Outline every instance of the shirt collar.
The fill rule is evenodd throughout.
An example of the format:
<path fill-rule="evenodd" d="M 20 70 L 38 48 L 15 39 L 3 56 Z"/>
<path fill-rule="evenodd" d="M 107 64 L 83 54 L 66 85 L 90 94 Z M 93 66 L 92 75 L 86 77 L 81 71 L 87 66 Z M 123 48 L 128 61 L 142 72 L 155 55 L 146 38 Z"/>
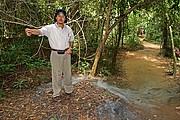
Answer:
<path fill-rule="evenodd" d="M 59 29 L 60 28 L 57 24 L 57 23 L 56 21 L 55 26 Z M 63 29 L 67 28 L 66 27 L 66 24 L 64 22 L 64 28 Z"/>
<path fill-rule="evenodd" d="M 57 23 L 56 21 L 55 26 L 58 28 L 60 28 Z M 64 28 L 62 29 L 66 28 L 66 24 L 64 22 Z"/>

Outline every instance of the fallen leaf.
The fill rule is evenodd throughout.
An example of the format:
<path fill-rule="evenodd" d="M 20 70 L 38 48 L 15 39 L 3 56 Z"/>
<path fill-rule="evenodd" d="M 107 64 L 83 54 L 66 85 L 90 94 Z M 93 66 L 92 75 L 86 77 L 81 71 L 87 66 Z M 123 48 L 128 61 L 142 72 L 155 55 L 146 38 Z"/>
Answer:
<path fill-rule="evenodd" d="M 47 114 L 43 112 L 40 114 L 44 115 Z"/>
<path fill-rule="evenodd" d="M 30 105 L 26 106 L 26 110 L 30 110 L 30 106 L 28 106 Z"/>
<path fill-rule="evenodd" d="M 91 103 L 88 103 L 88 106 L 91 107 Z"/>

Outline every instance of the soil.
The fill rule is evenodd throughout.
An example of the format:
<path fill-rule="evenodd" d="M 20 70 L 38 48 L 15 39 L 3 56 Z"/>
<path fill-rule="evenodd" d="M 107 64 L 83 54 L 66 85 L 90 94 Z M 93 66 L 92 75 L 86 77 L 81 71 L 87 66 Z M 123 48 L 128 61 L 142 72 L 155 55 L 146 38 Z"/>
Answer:
<path fill-rule="evenodd" d="M 46 82 L 38 83 L 39 87 L 35 87 L 34 81 L 35 83 L 34 76 L 23 76 L 28 78 L 29 82 L 34 85 L 33 88 L 20 89 L 16 89 L 6 88 L 6 97 L 2 100 L 0 100 L 0 119 L 4 120 L 7 119 L 17 119 L 22 120 L 26 119 L 39 120 L 180 120 L 180 110 L 178 109 L 180 105 L 180 95 L 178 83 L 179 77 L 174 79 L 172 76 L 168 76 L 166 73 L 170 71 L 169 66 L 170 60 L 162 57 L 158 55 L 160 46 L 152 44 L 147 42 L 143 42 L 144 48 L 143 50 L 133 51 L 120 51 L 117 58 L 120 62 L 118 66 L 120 67 L 119 73 L 113 77 L 107 79 L 99 78 L 89 79 L 85 76 L 73 76 L 74 92 L 70 95 L 66 95 L 62 90 L 61 94 L 62 100 L 57 102 L 52 100 L 52 90 L 51 83 L 47 83 L 50 79 L 50 70 L 38 72 L 44 77 L 38 77 L 38 82 L 46 80 Z M 31 75 L 34 73 L 31 70 Z"/>
<path fill-rule="evenodd" d="M 106 81 L 110 86 L 104 88 L 107 88 L 111 86 L 115 86 L 120 89 L 115 91 L 115 88 L 111 88 L 111 92 L 117 93 L 125 96 L 126 98 L 140 107 L 144 109 L 143 115 L 146 115 L 142 118 L 145 120 L 179 120 L 180 118 L 180 113 L 179 109 L 176 108 L 180 106 L 180 88 L 179 84 L 180 80 L 179 74 L 178 73 L 176 78 L 173 78 L 173 76 L 170 76 L 166 73 L 170 73 L 173 71 L 170 67 L 171 60 L 167 58 L 165 58 L 159 55 L 160 51 L 160 46 L 155 44 L 150 43 L 143 41 L 144 49 L 136 51 L 124 51 L 119 53 L 119 57 L 120 63 L 124 65 L 119 67 L 122 69 L 123 67 L 123 72 L 121 69 L 121 71 L 125 77 L 121 77 L 121 83 L 123 80 L 123 85 L 122 83 L 118 84 L 119 82 L 118 77 L 116 77 L 110 80 Z M 124 56 L 123 60 L 122 56 Z M 121 73 L 120 76 L 122 76 Z"/>
<path fill-rule="evenodd" d="M 145 103 L 148 104 L 156 106 L 156 108 L 151 108 L 150 111 L 148 110 L 150 116 L 154 116 L 156 120 L 176 120 L 180 119 L 180 111 L 175 109 L 177 108 L 175 107 L 180 106 L 180 94 L 178 93 L 179 87 L 177 83 L 178 80 L 180 80 L 179 74 L 177 74 L 177 78 L 172 80 L 172 76 L 168 76 L 166 73 L 170 72 L 169 66 L 170 60 L 166 59 L 159 55 L 159 50 L 160 46 L 158 45 L 152 44 L 144 41 L 143 44 L 145 47 L 145 49 L 134 52 L 127 52 L 127 59 L 124 64 L 126 72 L 128 76 L 128 80 L 131 82 L 131 86 L 129 88 L 133 90 L 138 92 L 139 97 L 133 98 L 135 99 Z"/>

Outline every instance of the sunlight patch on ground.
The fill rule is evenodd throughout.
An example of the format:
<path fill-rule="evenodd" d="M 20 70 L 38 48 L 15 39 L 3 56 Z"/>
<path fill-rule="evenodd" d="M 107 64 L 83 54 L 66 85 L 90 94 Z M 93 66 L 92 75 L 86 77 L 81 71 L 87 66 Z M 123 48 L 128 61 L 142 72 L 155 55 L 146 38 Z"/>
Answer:
<path fill-rule="evenodd" d="M 131 52 L 130 53 L 129 51 L 125 53 L 129 56 L 134 56 L 135 54 Z"/>
<path fill-rule="evenodd" d="M 143 41 L 144 48 L 145 46 L 147 48 L 160 49 L 160 45 L 156 44 L 152 44 L 145 41 Z"/>
<path fill-rule="evenodd" d="M 165 67 L 163 66 L 152 65 L 154 66 L 152 67 L 161 68 L 165 69 Z"/>
<path fill-rule="evenodd" d="M 154 58 L 146 56 L 140 56 L 142 57 L 138 57 L 136 58 L 144 59 L 148 61 L 155 62 L 159 61 L 158 60 Z"/>

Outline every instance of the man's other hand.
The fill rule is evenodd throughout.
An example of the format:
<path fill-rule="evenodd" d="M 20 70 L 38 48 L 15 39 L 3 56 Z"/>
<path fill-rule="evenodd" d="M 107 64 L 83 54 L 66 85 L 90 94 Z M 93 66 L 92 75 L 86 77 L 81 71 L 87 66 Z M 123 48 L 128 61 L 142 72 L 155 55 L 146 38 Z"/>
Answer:
<path fill-rule="evenodd" d="M 65 53 L 68 54 L 72 54 L 72 51 L 70 47 Z"/>

